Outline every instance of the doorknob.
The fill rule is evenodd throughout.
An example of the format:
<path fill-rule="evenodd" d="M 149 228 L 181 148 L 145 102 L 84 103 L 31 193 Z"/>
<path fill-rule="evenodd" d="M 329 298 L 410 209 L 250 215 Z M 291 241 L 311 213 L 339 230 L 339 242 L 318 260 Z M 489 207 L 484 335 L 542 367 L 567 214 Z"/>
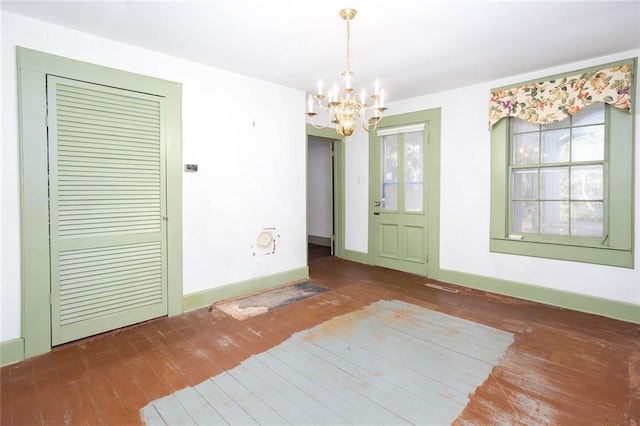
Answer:
<path fill-rule="evenodd" d="M 381 202 L 379 201 L 375 201 L 374 204 L 375 207 L 377 207 L 381 206 Z"/>

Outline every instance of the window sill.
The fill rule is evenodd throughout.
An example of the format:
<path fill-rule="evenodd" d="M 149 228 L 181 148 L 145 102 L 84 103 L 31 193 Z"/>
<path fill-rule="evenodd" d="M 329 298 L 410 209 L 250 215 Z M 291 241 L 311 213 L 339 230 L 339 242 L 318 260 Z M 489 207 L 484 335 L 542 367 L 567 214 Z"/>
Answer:
<path fill-rule="evenodd" d="M 633 251 L 629 249 L 623 249 L 600 245 L 576 245 L 553 242 L 548 242 L 525 240 L 516 240 L 505 238 L 491 238 L 490 243 L 490 251 L 500 253 L 570 261 L 629 268 L 633 268 L 634 264 Z"/>

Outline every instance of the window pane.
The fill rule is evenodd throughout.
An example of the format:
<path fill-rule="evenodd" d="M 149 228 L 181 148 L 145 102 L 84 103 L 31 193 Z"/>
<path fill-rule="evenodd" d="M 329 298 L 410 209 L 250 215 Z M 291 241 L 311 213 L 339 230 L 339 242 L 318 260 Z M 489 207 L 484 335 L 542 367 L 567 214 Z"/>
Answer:
<path fill-rule="evenodd" d="M 513 213 L 512 215 L 513 219 L 513 232 L 517 233 L 521 232 L 534 233 L 538 232 L 538 201 L 515 201 L 512 203 Z"/>
<path fill-rule="evenodd" d="M 597 126 L 592 126 L 576 128 L 573 130 L 572 153 L 572 161 L 599 161 L 604 160 L 604 125 L 595 125 Z"/>
<path fill-rule="evenodd" d="M 538 199 L 538 169 L 521 169 L 513 171 L 512 178 L 512 189 L 513 193 L 512 198 L 515 200 L 534 200 Z"/>
<path fill-rule="evenodd" d="M 418 212 L 423 212 L 423 183 L 405 183 L 405 211 Z"/>
<path fill-rule="evenodd" d="M 568 167 L 549 167 L 540 169 L 540 199 L 545 200 L 569 200 L 569 171 Z"/>
<path fill-rule="evenodd" d="M 604 233 L 603 218 L 603 202 L 571 202 L 571 235 L 591 237 L 603 237 Z"/>
<path fill-rule="evenodd" d="M 423 132 L 413 132 L 404 134 L 404 155 L 405 211 L 423 211 L 423 205 Z"/>
<path fill-rule="evenodd" d="M 568 162 L 570 157 L 569 141 L 570 141 L 570 129 L 562 129 L 560 130 L 546 131 L 542 132 L 542 163 L 547 163 Z"/>
<path fill-rule="evenodd" d="M 571 200 L 603 200 L 603 165 L 590 165 L 588 166 L 575 166 L 571 167 Z"/>
<path fill-rule="evenodd" d="M 589 105 L 573 115 L 572 122 L 573 126 L 579 126 L 604 123 L 605 121 L 605 103 L 596 103 L 598 104 Z"/>
<path fill-rule="evenodd" d="M 513 165 L 534 164 L 538 164 L 539 160 L 539 133 L 528 133 L 526 134 L 514 135 L 513 148 Z"/>
<path fill-rule="evenodd" d="M 541 128 L 543 130 L 550 130 L 570 127 L 571 123 L 570 119 L 569 117 L 565 119 L 560 121 L 556 121 L 552 123 L 542 125 Z"/>
<path fill-rule="evenodd" d="M 382 195 L 381 193 L 382 201 L 381 206 L 383 210 L 398 210 L 398 190 L 397 186 L 398 182 L 398 135 L 390 135 L 382 137 Z"/>
<path fill-rule="evenodd" d="M 541 233 L 559 235 L 569 235 L 569 202 L 561 201 L 546 201 L 541 203 Z"/>
<path fill-rule="evenodd" d="M 534 123 L 529 122 L 525 120 L 518 118 L 514 118 L 514 133 L 535 132 L 539 131 L 539 125 Z"/>

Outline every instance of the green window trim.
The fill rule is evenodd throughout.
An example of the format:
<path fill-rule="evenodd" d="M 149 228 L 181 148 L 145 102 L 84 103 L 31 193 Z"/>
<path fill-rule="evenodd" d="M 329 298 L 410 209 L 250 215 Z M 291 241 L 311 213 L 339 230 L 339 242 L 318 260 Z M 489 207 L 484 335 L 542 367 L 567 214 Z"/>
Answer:
<path fill-rule="evenodd" d="M 520 234 L 510 237 L 510 174 L 509 170 L 510 140 L 512 132 L 513 118 L 503 118 L 491 130 L 491 208 L 490 231 L 490 251 L 494 252 L 622 267 L 633 268 L 634 264 L 633 243 L 634 227 L 633 218 L 634 194 L 634 135 L 635 115 L 606 106 L 606 148 L 608 153 L 605 163 L 608 192 L 604 197 L 609 201 L 605 207 L 605 235 L 603 239 L 567 237 L 538 234 Z M 633 59 L 633 82 L 636 78 L 636 61 Z M 619 63 L 629 63 L 628 59 Z"/>

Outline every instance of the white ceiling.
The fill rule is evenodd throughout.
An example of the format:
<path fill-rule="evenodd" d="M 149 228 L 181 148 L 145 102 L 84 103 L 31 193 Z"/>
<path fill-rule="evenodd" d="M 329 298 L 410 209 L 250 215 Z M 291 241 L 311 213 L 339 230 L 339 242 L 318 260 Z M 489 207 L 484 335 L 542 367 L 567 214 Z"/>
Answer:
<path fill-rule="evenodd" d="M 120 0 L 106 1 L 1 1 L 2 9 L 119 41 L 306 91 L 312 93 L 321 77 L 326 87 L 337 80 L 345 65 L 345 22 L 337 15 L 340 8 L 349 7 L 359 10 L 351 26 L 351 44 L 354 87 L 370 89 L 377 76 L 385 88 L 389 102 L 577 61 L 640 48 L 640 0 L 622 1 L 507 1 L 315 0 L 242 0 L 164 1 Z"/>

